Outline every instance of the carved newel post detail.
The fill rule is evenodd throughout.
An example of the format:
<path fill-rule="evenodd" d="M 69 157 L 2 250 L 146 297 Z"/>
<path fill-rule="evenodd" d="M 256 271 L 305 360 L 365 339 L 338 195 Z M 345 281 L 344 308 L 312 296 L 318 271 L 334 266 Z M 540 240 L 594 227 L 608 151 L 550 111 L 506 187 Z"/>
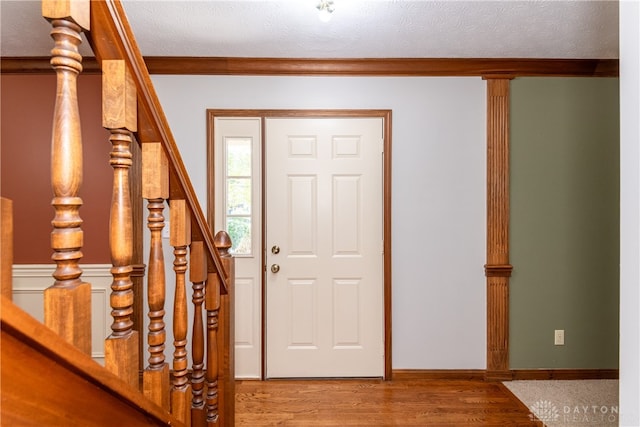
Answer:
<path fill-rule="evenodd" d="M 132 267 L 131 263 L 133 251 L 132 209 L 129 173 L 132 163 L 131 145 L 133 140 L 132 133 L 137 130 L 136 89 L 132 78 L 123 60 L 107 60 L 102 62 L 103 76 L 103 126 L 111 132 L 109 139 L 112 145 L 110 163 L 114 170 L 109 232 L 109 236 L 112 264 L 111 272 L 113 277 L 112 291 L 110 299 L 113 319 L 112 333 L 105 342 L 105 366 L 134 388 L 138 389 L 138 332 L 133 329 L 133 284 L 131 278 Z"/>
<path fill-rule="evenodd" d="M 56 282 L 44 292 L 45 324 L 66 340 L 87 354 L 91 354 L 91 285 L 82 281 L 79 263 L 82 256 L 83 234 L 79 212 L 82 201 L 78 195 L 82 180 L 82 146 L 77 94 L 77 76 L 82 70 L 82 58 L 77 48 L 81 42 L 80 32 L 90 28 L 89 1 L 63 1 L 43 0 L 42 5 L 42 14 L 52 25 L 51 35 L 55 42 L 51 55 L 51 64 L 56 73 L 57 84 L 52 134 L 51 174 L 55 215 L 52 224 L 51 244 L 54 251 L 52 258 L 57 265 L 53 275 Z"/>
<path fill-rule="evenodd" d="M 487 78 L 487 247 L 487 258 L 485 269 L 487 280 L 487 360 L 486 379 L 491 380 L 511 380 L 509 361 L 509 279 L 511 275 L 512 267 L 509 263 L 509 92 L 510 78 Z"/>

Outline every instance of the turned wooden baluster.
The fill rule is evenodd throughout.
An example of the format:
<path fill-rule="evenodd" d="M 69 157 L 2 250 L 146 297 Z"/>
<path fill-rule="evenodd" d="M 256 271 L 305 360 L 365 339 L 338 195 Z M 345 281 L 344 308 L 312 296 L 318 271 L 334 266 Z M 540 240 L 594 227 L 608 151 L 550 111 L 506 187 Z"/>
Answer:
<path fill-rule="evenodd" d="M 204 249 L 204 245 L 202 241 L 193 241 L 190 247 L 190 280 L 192 284 L 193 291 L 192 300 L 194 307 L 194 311 L 192 337 L 192 375 L 191 379 L 192 391 L 191 415 L 192 421 L 192 426 L 200 427 L 206 425 L 205 419 L 204 390 L 204 332 L 202 307 L 205 297 L 204 287 L 207 276 L 207 264 Z"/>
<path fill-rule="evenodd" d="M 164 320 L 166 291 L 165 266 L 162 239 L 162 231 L 165 226 L 163 212 L 165 206 L 164 202 L 169 196 L 169 174 L 167 158 L 160 143 L 142 143 L 142 177 L 143 185 L 142 190 L 143 196 L 148 202 L 148 226 L 151 235 L 150 244 L 147 295 L 149 310 L 149 327 L 148 337 L 149 365 L 143 374 L 143 389 L 146 396 L 164 409 L 170 410 L 169 396 L 170 382 L 169 365 L 165 361 L 164 353 L 166 340 L 166 333 Z"/>
<path fill-rule="evenodd" d="M 82 281 L 79 263 L 82 256 L 83 234 L 79 212 L 82 201 L 78 194 L 82 181 L 82 146 L 77 94 L 77 76 L 82 70 L 82 58 L 77 49 L 81 41 L 80 32 L 90 28 L 89 1 L 43 0 L 42 5 L 42 14 L 52 25 L 51 35 L 55 42 L 51 55 L 51 64 L 56 73 L 57 84 L 52 134 L 51 174 L 54 197 L 51 203 L 55 211 L 51 241 L 53 252 L 52 259 L 57 264 L 53 276 L 56 282 L 44 292 L 44 323 L 63 338 L 87 354 L 91 354 L 91 285 Z"/>
<path fill-rule="evenodd" d="M 208 365 L 207 374 L 211 369 L 212 381 L 215 370 L 215 383 L 217 387 L 211 401 L 217 403 L 218 425 L 231 426 L 235 425 L 235 388 L 234 347 L 234 323 L 233 302 L 235 275 L 235 261 L 229 251 L 232 245 L 229 235 L 225 231 L 221 231 L 216 234 L 214 242 L 219 252 L 224 270 L 221 274 L 227 274 L 227 292 L 221 295 L 221 284 L 217 275 L 211 274 L 207 284 L 207 292 L 211 291 L 213 295 L 211 299 L 211 312 L 207 310 L 208 316 L 208 330 L 214 333 L 208 344 L 208 355 L 216 354 L 215 359 L 216 369 Z M 206 300 L 209 301 L 209 293 Z"/>
<path fill-rule="evenodd" d="M 139 333 L 133 329 L 133 283 L 131 279 L 133 247 L 132 234 L 133 236 L 131 197 L 129 173 L 132 163 L 131 145 L 133 140 L 132 132 L 137 131 L 136 89 L 132 78 L 123 60 L 106 60 L 102 62 L 103 78 L 102 84 L 103 92 L 103 127 L 109 130 L 111 134 L 109 139 L 112 145 L 110 156 L 110 163 L 114 170 L 111 208 L 109 226 L 109 237 L 112 265 L 111 272 L 113 277 L 111 297 L 111 313 L 114 320 L 111 326 L 112 332 L 105 342 L 105 366 L 111 371 L 134 388 L 138 388 L 138 348 Z"/>
<path fill-rule="evenodd" d="M 170 241 L 174 249 L 174 269 L 176 278 L 173 318 L 174 349 L 173 358 L 173 379 L 171 391 L 171 413 L 187 425 L 190 425 L 190 387 L 187 376 L 187 327 L 188 319 L 185 275 L 187 268 L 187 248 L 190 243 L 190 213 L 185 200 L 170 200 Z"/>
<path fill-rule="evenodd" d="M 219 323 L 220 297 L 220 284 L 218 275 L 215 273 L 210 273 L 206 283 L 205 302 L 205 307 L 207 315 L 207 367 L 206 371 L 207 393 L 206 403 L 207 411 L 206 421 L 208 426 L 218 425 L 219 416 L 219 393 L 218 386 L 219 358 L 218 333 Z"/>

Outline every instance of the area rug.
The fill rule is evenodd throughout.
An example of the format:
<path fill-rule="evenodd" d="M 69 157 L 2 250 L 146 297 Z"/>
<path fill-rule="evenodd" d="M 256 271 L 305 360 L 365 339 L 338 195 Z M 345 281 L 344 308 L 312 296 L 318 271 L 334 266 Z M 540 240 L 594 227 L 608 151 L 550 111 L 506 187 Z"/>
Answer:
<path fill-rule="evenodd" d="M 617 426 L 619 418 L 618 409 L 618 380 L 538 380 L 534 381 L 512 381 L 504 382 L 505 386 L 529 408 L 532 413 L 548 427 L 567 426 L 591 426 L 608 427 Z"/>

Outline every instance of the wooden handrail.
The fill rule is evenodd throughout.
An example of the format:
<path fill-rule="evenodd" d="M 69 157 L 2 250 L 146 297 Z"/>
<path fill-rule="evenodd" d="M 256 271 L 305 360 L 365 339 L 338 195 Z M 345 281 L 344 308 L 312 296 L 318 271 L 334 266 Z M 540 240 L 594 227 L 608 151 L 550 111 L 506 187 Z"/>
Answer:
<path fill-rule="evenodd" d="M 129 68 L 136 86 L 138 99 L 138 127 L 137 134 L 139 142 L 160 142 L 165 150 L 169 163 L 171 178 L 171 199 L 185 199 L 193 219 L 192 234 L 193 240 L 203 241 L 209 261 L 208 268 L 210 272 L 218 272 L 221 278 L 222 292 L 227 293 L 227 277 L 214 243 L 212 234 L 203 212 L 199 204 L 185 167 L 154 88 L 144 61 L 136 42 L 121 3 L 117 0 L 91 1 L 91 29 L 86 35 L 99 62 L 108 59 L 123 59 Z"/>

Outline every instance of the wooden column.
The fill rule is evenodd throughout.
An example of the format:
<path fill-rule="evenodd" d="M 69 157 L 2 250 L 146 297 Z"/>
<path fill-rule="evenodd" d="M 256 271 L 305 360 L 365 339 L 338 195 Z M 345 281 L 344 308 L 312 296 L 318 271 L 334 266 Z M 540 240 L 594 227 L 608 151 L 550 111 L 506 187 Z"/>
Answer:
<path fill-rule="evenodd" d="M 77 76 L 82 70 L 82 57 L 77 49 L 81 41 L 80 32 L 90 28 L 90 2 L 86 0 L 78 1 L 66 0 L 42 0 L 42 14 L 52 25 L 51 35 L 55 42 L 51 55 L 51 64 L 56 74 L 57 84 L 53 122 L 51 152 L 51 178 L 54 197 L 51 203 L 56 211 L 52 223 L 51 244 L 54 252 L 51 259 L 57 264 L 53 276 L 56 282 L 44 292 L 44 314 L 45 324 L 66 340 L 87 354 L 91 354 L 91 285 L 81 280 L 82 271 L 78 264 L 82 256 L 83 234 L 79 212 L 82 200 L 78 195 L 82 180 L 82 147 L 80 121 L 77 98 Z"/>
<path fill-rule="evenodd" d="M 190 243 L 191 233 L 190 223 L 191 215 L 185 200 L 170 200 L 170 241 L 174 249 L 174 269 L 176 278 L 173 317 L 174 350 L 173 357 L 173 379 L 171 391 L 171 413 L 186 425 L 190 425 L 191 392 L 187 376 L 187 326 L 188 322 L 186 284 L 185 275 L 187 268 L 187 248 Z"/>
<path fill-rule="evenodd" d="M 214 241 L 220 255 L 222 263 L 226 271 L 228 284 L 227 293 L 220 295 L 218 347 L 218 402 L 220 417 L 219 424 L 225 426 L 233 426 L 235 422 L 235 367 L 234 360 L 235 338 L 234 322 L 235 316 L 234 312 L 235 296 L 234 292 L 235 284 L 235 260 L 229 251 L 232 246 L 231 237 L 224 231 L 219 231 L 216 235 Z M 219 282 L 216 287 L 220 288 Z"/>
<path fill-rule="evenodd" d="M 510 78 L 499 77 L 497 78 L 486 78 L 487 84 L 487 259 L 485 267 L 485 274 L 487 278 L 487 357 L 486 380 L 511 380 L 509 364 L 509 283 L 512 267 L 509 263 L 509 92 Z"/>
<path fill-rule="evenodd" d="M 0 200 L 1 220 L 0 257 L 1 266 L 0 287 L 0 294 L 12 301 L 12 275 L 13 253 L 13 211 L 12 200 L 2 197 Z"/>
<path fill-rule="evenodd" d="M 133 307 L 134 299 L 132 278 L 133 232 L 129 170 L 132 164 L 131 144 L 133 140 L 132 133 L 137 130 L 136 89 L 132 78 L 123 60 L 106 60 L 102 62 L 103 78 L 102 84 L 103 94 L 103 126 L 111 132 L 110 139 L 112 146 L 110 163 L 114 170 L 109 232 L 112 267 L 111 303 L 113 322 L 111 335 L 105 340 L 105 367 L 135 389 L 139 388 L 138 368 L 139 360 L 139 334 L 133 328 Z"/>
<path fill-rule="evenodd" d="M 204 395 L 204 357 L 205 351 L 204 336 L 203 313 L 202 308 L 205 298 L 205 282 L 207 278 L 207 262 L 204 249 L 204 243 L 201 241 L 193 241 L 190 247 L 190 281 L 192 282 L 193 292 L 192 300 L 194 308 L 193 318 L 192 343 L 192 393 L 191 414 L 193 427 L 205 427 L 206 414 L 203 393 Z"/>
<path fill-rule="evenodd" d="M 143 388 L 145 396 L 166 410 L 170 411 L 170 381 L 169 366 L 165 361 L 166 328 L 164 320 L 166 291 L 165 266 L 162 239 L 162 231 L 165 226 L 163 212 L 165 205 L 165 201 L 169 196 L 169 171 L 167 158 L 160 143 L 150 143 L 142 143 L 142 178 L 143 184 L 142 195 L 148 202 L 148 227 L 150 231 L 149 265 L 147 293 L 149 324 L 148 339 L 149 365 L 145 370 L 143 376 Z"/>

